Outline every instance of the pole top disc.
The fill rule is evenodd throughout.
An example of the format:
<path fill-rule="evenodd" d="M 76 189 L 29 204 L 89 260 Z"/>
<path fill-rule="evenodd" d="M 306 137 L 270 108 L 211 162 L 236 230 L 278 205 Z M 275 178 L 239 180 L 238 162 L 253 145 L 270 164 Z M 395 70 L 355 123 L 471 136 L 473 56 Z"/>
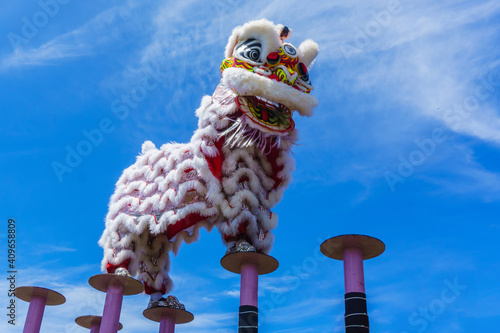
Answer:
<path fill-rule="evenodd" d="M 260 275 L 268 274 L 275 271 L 279 266 L 279 262 L 273 257 L 269 255 L 263 253 L 255 252 L 235 252 L 224 255 L 220 262 L 222 267 L 227 270 L 234 273 L 241 274 L 241 266 L 246 263 L 252 263 L 257 265 L 258 273 Z"/>
<path fill-rule="evenodd" d="M 87 316 L 82 316 L 78 317 L 75 319 L 75 323 L 82 327 L 89 329 L 90 329 L 95 325 L 100 325 L 102 318 L 101 316 L 91 315 L 85 315 Z M 123 326 L 120 322 L 119 325 L 118 330 L 122 330 Z"/>
<path fill-rule="evenodd" d="M 143 284 L 139 281 L 129 276 L 123 275 L 119 275 L 111 273 L 105 274 L 98 274 L 93 276 L 89 278 L 88 282 L 93 288 L 106 293 L 110 285 L 119 286 L 123 286 L 123 295 L 134 295 L 142 293 L 144 290 Z"/>
<path fill-rule="evenodd" d="M 143 311 L 143 316 L 151 321 L 160 322 L 162 318 L 169 316 L 175 320 L 175 324 L 183 324 L 191 322 L 194 318 L 193 314 L 185 310 L 168 307 L 161 306 L 159 307 L 155 307 L 149 308 Z"/>
<path fill-rule="evenodd" d="M 348 234 L 346 235 L 340 235 L 329 239 L 323 242 L 320 247 L 321 252 L 327 257 L 338 260 L 343 260 L 343 249 L 350 247 L 356 247 L 362 249 L 363 260 L 371 259 L 380 255 L 385 251 L 385 244 L 380 240 L 374 237 L 356 234 Z"/>
<path fill-rule="evenodd" d="M 51 306 L 56 305 L 60 305 L 66 302 L 65 297 L 61 294 L 53 290 L 45 288 L 40 287 L 28 286 L 23 286 L 21 287 L 17 287 L 14 291 L 16 297 L 24 301 L 29 302 L 31 301 L 32 296 L 41 296 L 46 298 L 46 304 Z"/>

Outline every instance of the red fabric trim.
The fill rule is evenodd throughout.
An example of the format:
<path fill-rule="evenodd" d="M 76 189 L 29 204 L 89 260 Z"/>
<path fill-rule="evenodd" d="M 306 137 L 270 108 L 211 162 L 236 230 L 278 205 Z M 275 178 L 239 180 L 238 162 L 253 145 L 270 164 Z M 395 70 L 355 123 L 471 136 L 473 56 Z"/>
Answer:
<path fill-rule="evenodd" d="M 121 263 L 117 265 L 113 265 L 108 262 L 106 267 L 107 271 L 107 273 L 114 273 L 117 268 L 124 268 L 128 270 L 129 265 L 130 263 L 130 259 L 131 258 L 127 259 Z"/>
<path fill-rule="evenodd" d="M 217 149 L 218 150 L 218 154 L 216 156 L 212 157 L 208 156 L 204 154 L 204 156 L 207 161 L 210 170 L 215 177 L 221 181 L 222 181 L 222 164 L 224 160 L 222 149 L 224 142 L 224 138 L 220 138 L 219 140 L 214 143 L 214 145 Z"/>
<path fill-rule="evenodd" d="M 161 290 L 157 290 L 157 289 L 151 286 L 145 282 L 143 282 L 146 294 L 150 295 L 157 292 L 161 292 L 163 296 L 166 292 L 166 287 L 163 283 Z"/>
<path fill-rule="evenodd" d="M 172 225 L 168 225 L 166 233 L 166 236 L 170 239 L 183 230 L 188 228 L 192 226 L 200 221 L 205 219 L 207 218 L 206 216 L 202 216 L 198 213 L 193 213 L 188 215 L 184 218 Z"/>
<path fill-rule="evenodd" d="M 224 234 L 223 237 L 226 242 L 235 241 L 242 239 L 246 240 L 247 242 L 251 243 L 250 239 L 248 238 L 248 234 L 247 230 L 248 226 L 248 221 L 243 221 L 238 225 L 238 229 L 236 234 L 234 235 L 228 234 Z M 227 222 L 228 224 L 229 226 L 229 222 Z"/>
<path fill-rule="evenodd" d="M 275 147 L 276 148 L 272 148 L 267 157 L 268 162 L 271 164 L 272 170 L 271 178 L 275 181 L 274 182 L 273 190 L 277 188 L 282 183 L 283 179 L 279 177 L 278 178 L 278 173 L 282 171 L 284 167 L 283 165 L 278 165 L 277 162 L 277 158 L 279 157 L 280 153 L 280 149 Z"/>
<path fill-rule="evenodd" d="M 248 225 L 248 222 L 246 221 L 242 223 L 241 222 L 239 226 L 238 227 L 238 233 L 241 235 L 245 235 L 247 234 L 246 230 Z"/>

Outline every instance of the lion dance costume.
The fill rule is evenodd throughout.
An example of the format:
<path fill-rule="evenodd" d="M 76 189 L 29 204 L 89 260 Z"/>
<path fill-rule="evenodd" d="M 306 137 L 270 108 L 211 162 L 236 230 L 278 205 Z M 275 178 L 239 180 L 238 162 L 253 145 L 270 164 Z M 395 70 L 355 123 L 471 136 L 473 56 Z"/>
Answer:
<path fill-rule="evenodd" d="M 313 89 L 307 72 L 318 52 L 317 43 L 307 39 L 297 48 L 284 41 L 292 31 L 287 27 L 262 19 L 235 28 L 229 38 L 221 68 L 222 79 L 212 96 L 204 96 L 197 112 L 198 126 L 189 144 L 169 143 L 158 148 L 150 141 L 145 142 L 135 164 L 126 169 L 118 181 L 109 205 L 105 229 L 99 243 L 105 251 L 101 269 L 117 274 L 117 270 L 139 276 L 147 294 L 165 294 L 171 290 L 172 283 L 168 275 L 171 250 L 175 255 L 183 242 L 190 243 L 196 240 L 202 227 L 210 230 L 216 226 L 222 236 L 223 242 L 230 248 L 240 241 L 246 241 L 259 252 L 269 253 L 275 237 L 270 233 L 277 225 L 278 217 L 271 210 L 281 199 L 284 191 L 290 183 L 294 164 L 290 149 L 298 138 L 291 112 L 295 111 L 304 116 L 311 116 L 318 100 L 308 93 Z"/>

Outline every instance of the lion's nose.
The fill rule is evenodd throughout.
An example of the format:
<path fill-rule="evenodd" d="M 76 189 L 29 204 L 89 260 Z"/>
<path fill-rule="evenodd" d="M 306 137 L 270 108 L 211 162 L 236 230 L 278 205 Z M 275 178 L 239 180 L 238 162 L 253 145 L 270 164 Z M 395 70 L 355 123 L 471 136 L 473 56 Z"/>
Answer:
<path fill-rule="evenodd" d="M 289 60 L 285 59 L 277 52 L 272 52 L 267 55 L 266 60 L 266 65 L 261 67 L 256 71 L 254 67 L 254 72 L 261 74 L 266 75 L 269 79 L 285 83 L 289 85 L 294 85 L 296 79 L 299 75 L 296 71 L 296 69 L 293 62 Z M 295 62 L 299 59 L 293 59 Z M 300 73 L 301 77 L 304 74 Z"/>
<path fill-rule="evenodd" d="M 267 64 L 270 66 L 277 66 L 280 61 L 280 55 L 276 52 L 273 52 L 269 53 L 266 60 L 267 60 Z"/>

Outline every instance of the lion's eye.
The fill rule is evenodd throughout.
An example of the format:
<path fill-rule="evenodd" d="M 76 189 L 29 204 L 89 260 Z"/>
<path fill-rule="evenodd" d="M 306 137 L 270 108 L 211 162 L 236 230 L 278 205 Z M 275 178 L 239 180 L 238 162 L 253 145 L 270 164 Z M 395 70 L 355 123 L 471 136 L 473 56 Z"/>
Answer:
<path fill-rule="evenodd" d="M 253 62 L 260 62 L 260 59 L 262 48 L 260 41 L 253 39 L 249 39 L 239 43 L 236 47 L 236 55 L 242 60 L 248 59 Z"/>
<path fill-rule="evenodd" d="M 282 46 L 282 49 L 286 55 L 292 58 L 296 58 L 297 56 L 297 51 L 293 45 L 286 43 L 285 42 Z"/>

